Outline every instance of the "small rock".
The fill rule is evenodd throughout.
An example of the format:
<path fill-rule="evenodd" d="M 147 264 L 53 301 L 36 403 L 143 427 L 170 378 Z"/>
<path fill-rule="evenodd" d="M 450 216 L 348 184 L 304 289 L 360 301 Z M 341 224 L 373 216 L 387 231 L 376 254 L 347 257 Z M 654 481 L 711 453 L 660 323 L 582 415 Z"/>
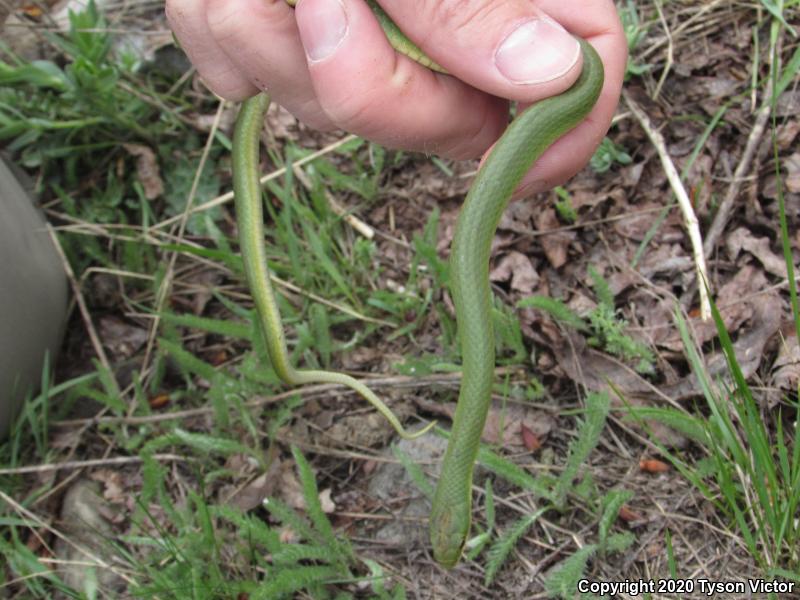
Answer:
<path fill-rule="evenodd" d="M 396 499 L 407 498 L 406 502 L 397 508 L 397 519 L 387 523 L 374 534 L 374 538 L 388 542 L 397 547 L 407 547 L 422 543 L 427 543 L 427 518 L 430 513 L 431 503 L 413 481 L 402 464 L 385 462 L 381 464 L 375 471 L 368 485 L 370 495 L 397 506 Z M 402 440 L 395 445 L 398 449 L 426 471 L 437 475 L 441 467 L 441 461 L 447 445 L 447 439 L 432 433 L 428 433 L 421 437 L 413 440 Z M 392 450 L 387 448 L 385 455 L 393 457 Z"/>
<path fill-rule="evenodd" d="M 98 483 L 85 479 L 80 479 L 71 486 L 64 497 L 58 528 L 70 542 L 57 538 L 54 550 L 56 557 L 63 562 L 59 567 L 60 578 L 67 585 L 80 592 L 96 586 L 99 590 L 101 597 L 116 597 L 116 593 L 124 589 L 124 584 L 119 576 L 110 569 L 102 566 L 90 566 L 97 558 L 107 564 L 111 564 L 113 548 L 111 544 L 114 534 L 110 526 L 102 515 L 105 502 L 102 497 Z"/>

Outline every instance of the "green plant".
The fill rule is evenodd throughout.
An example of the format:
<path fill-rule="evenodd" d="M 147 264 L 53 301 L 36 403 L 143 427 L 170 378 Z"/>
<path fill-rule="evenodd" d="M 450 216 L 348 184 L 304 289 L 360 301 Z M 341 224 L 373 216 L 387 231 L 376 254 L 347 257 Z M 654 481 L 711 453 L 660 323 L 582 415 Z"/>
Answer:
<path fill-rule="evenodd" d="M 731 339 L 716 304 L 712 302 L 712 313 L 718 336 L 718 342 L 727 363 L 727 377 L 716 380 L 712 379 L 682 313 L 676 309 L 675 317 L 688 361 L 699 384 L 704 402 L 702 413 L 692 414 L 673 408 L 643 410 L 629 406 L 630 417 L 639 421 L 653 418 L 681 431 L 703 449 L 705 457 L 698 461 L 661 446 L 662 453 L 726 518 L 731 528 L 740 534 L 749 552 L 767 577 L 780 576 L 800 583 L 800 556 L 797 551 L 800 540 L 800 525 L 796 517 L 800 499 L 800 444 L 798 440 L 797 416 L 800 412 L 800 393 L 791 397 L 771 416 L 765 413 L 744 376 Z M 777 191 L 780 233 L 788 275 L 790 303 L 796 332 L 800 335 L 800 313 L 781 177 L 777 176 Z M 770 76 L 778 87 L 800 69 L 798 52 L 780 75 L 776 55 L 776 41 L 786 3 L 773 3 L 768 9 L 773 16 L 769 51 L 773 57 Z M 775 136 L 776 124 L 773 120 L 773 145 L 775 169 L 779 174 L 781 165 Z"/>
<path fill-rule="evenodd" d="M 29 168 L 40 167 L 47 178 L 73 189 L 85 172 L 111 164 L 109 151 L 118 148 L 121 142 L 137 140 L 152 142 L 176 127 L 176 121 L 125 89 L 132 73 L 128 64 L 113 55 L 110 35 L 105 21 L 93 2 L 89 2 L 84 10 L 70 13 L 70 29 L 66 35 L 46 34 L 50 44 L 68 58 L 64 68 L 51 61 L 43 60 L 27 63 L 15 56 L 6 48 L 0 48 L 8 60 L 0 62 L 0 140 L 7 140 L 10 152 L 19 153 L 20 163 Z"/>
<path fill-rule="evenodd" d="M 562 512 L 566 510 L 568 496 L 589 506 L 591 511 L 597 515 L 598 529 L 598 543 L 591 546 L 591 553 L 585 556 L 586 561 L 596 551 L 607 553 L 623 551 L 634 541 L 630 533 L 618 533 L 611 531 L 621 506 L 633 496 L 631 492 L 615 489 L 600 496 L 588 476 L 575 483 L 589 456 L 599 442 L 609 412 L 609 398 L 606 394 L 589 393 L 586 399 L 586 408 L 575 436 L 570 443 L 564 467 L 558 478 L 547 475 L 534 476 L 518 465 L 483 445 L 479 447 L 477 463 L 500 479 L 533 495 L 541 504 L 538 508 L 522 516 L 501 531 L 496 531 L 494 485 L 487 479 L 484 496 L 485 527 L 477 526 L 478 531 L 467 541 L 465 550 L 469 559 L 477 559 L 485 549 L 486 563 L 485 582 L 487 586 L 492 583 L 521 537 L 542 517 L 550 512 Z M 432 488 L 419 467 L 400 453 L 399 458 L 415 483 L 426 495 L 430 495 Z M 447 435 L 445 431 L 437 430 L 440 434 Z"/>
<path fill-rule="evenodd" d="M 578 216 L 577 212 L 572 205 L 570 193 L 563 187 L 559 186 L 554 189 L 558 199 L 554 205 L 557 212 L 561 219 L 568 223 L 576 223 Z"/>
<path fill-rule="evenodd" d="M 618 10 L 623 26 L 627 40 L 629 53 L 625 76 L 626 81 L 632 76 L 638 76 L 650 70 L 652 65 L 635 63 L 632 54 L 647 34 L 649 27 L 641 24 L 638 13 L 636 3 L 632 0 L 626 0 L 618 5 Z"/>
<path fill-rule="evenodd" d="M 585 318 L 578 315 L 560 300 L 542 296 L 531 296 L 518 301 L 518 308 L 534 308 L 545 311 L 558 321 L 576 330 L 587 334 L 587 341 L 592 345 L 603 348 L 606 352 L 633 363 L 635 369 L 642 373 L 652 373 L 655 359 L 653 352 L 642 342 L 634 339 L 624 332 L 628 323 L 619 316 L 615 306 L 614 297 L 607 282 L 591 265 L 589 271 L 598 301 L 597 306 L 589 312 Z"/>
<path fill-rule="evenodd" d="M 349 545 L 337 537 L 319 501 L 319 492 L 312 469 L 300 451 L 293 447 L 292 452 L 296 464 L 306 508 L 305 517 L 277 499 L 264 500 L 264 507 L 278 525 L 271 525 L 260 515 L 246 514 L 226 505 L 207 505 L 202 488 L 198 493 L 190 492 L 190 503 L 183 509 L 176 507 L 168 496 L 161 496 L 158 504 L 167 509 L 174 528 L 166 529 L 146 508 L 147 494 L 141 500 L 143 519 L 159 532 L 159 536 L 144 535 L 130 537 L 127 541 L 133 547 L 149 547 L 145 563 L 136 567 L 141 576 L 134 594 L 164 598 L 236 598 L 245 593 L 252 599 L 273 599 L 291 597 L 301 590 L 315 598 L 331 597 L 336 585 L 360 580 L 351 572 L 357 561 Z M 152 492 L 163 486 L 164 471 L 146 458 L 147 479 L 144 486 Z M 221 570 L 219 553 L 222 544 L 233 544 L 237 549 L 236 571 Z M 289 528 L 297 539 L 290 542 L 281 540 L 281 527 Z M 382 583 L 382 579 L 373 578 L 373 585 Z M 179 435 L 178 440 L 185 442 L 185 435 Z"/>
<path fill-rule="evenodd" d="M 598 173 L 603 173 L 607 171 L 616 163 L 623 165 L 631 164 L 633 159 L 623 148 L 615 143 L 609 138 L 605 137 L 593 155 L 590 161 L 590 165 L 593 170 Z"/>

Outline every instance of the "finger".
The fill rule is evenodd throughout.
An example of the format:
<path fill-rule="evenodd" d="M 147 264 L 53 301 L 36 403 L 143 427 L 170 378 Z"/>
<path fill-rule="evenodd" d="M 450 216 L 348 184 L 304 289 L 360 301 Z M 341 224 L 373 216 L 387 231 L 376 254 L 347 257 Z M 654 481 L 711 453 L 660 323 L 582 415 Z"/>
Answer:
<path fill-rule="evenodd" d="M 565 91 L 580 75 L 582 61 L 579 44 L 553 17 L 529 0 L 381 0 L 381 4 L 406 34 L 434 59 L 460 79 L 493 95 L 519 101 L 535 101 Z M 583 10 L 575 11 L 577 3 L 572 2 L 572 10 L 581 16 Z"/>
<path fill-rule="evenodd" d="M 582 1 L 580 18 L 576 18 L 574 9 L 569 11 L 563 0 L 545 0 L 539 4 L 573 32 L 589 41 L 597 51 L 604 63 L 604 84 L 597 102 L 584 122 L 556 142 L 537 162 L 523 180 L 520 193 L 532 193 L 546 190 L 563 183 L 581 169 L 589 160 L 608 130 L 618 102 L 627 62 L 627 41 L 613 4 L 605 0 Z"/>
<path fill-rule="evenodd" d="M 206 0 L 166 0 L 165 12 L 171 28 L 182 47 L 205 83 L 213 92 L 222 97 L 233 100 L 239 100 L 256 94 L 258 90 L 230 59 L 213 37 L 206 19 Z"/>
<path fill-rule="evenodd" d="M 332 129 L 333 125 L 317 101 L 306 63 L 295 20 L 294 10 L 287 5 L 284 0 L 206 0 L 208 25 L 215 42 L 255 87 L 269 92 L 274 100 L 308 125 L 320 130 Z"/>
<path fill-rule="evenodd" d="M 329 118 L 340 127 L 390 147 L 421 150 L 455 158 L 479 157 L 501 133 L 507 121 L 507 103 L 480 92 L 449 76 L 437 75 L 393 50 L 370 10 L 361 0 L 301 0 L 296 15 L 312 81 L 319 101 Z"/>

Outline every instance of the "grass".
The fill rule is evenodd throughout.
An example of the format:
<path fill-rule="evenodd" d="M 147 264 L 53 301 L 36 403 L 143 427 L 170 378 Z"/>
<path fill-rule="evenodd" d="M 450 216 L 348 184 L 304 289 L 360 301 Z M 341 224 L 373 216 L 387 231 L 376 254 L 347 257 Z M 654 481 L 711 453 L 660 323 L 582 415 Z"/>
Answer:
<path fill-rule="evenodd" d="M 40 392 L 29 400 L 8 441 L 0 447 L 0 487 L 10 499 L 0 513 L 0 550 L 7 559 L 0 582 L 19 597 L 50 598 L 56 590 L 75 598 L 103 597 L 97 576 L 85 578 L 84 589 L 70 589 L 51 562 L 53 539 L 41 525 L 53 517 L 49 503 L 63 479 L 22 473 L 18 468 L 110 454 L 132 459 L 121 470 L 132 505 L 116 504 L 126 529 L 100 545 L 112 571 L 125 576 L 130 595 L 163 598 L 402 598 L 414 594 L 427 561 L 419 554 L 398 559 L 369 545 L 349 518 L 323 511 L 320 483 L 358 498 L 368 533 L 383 512 L 360 493 L 365 464 L 386 459 L 354 442 L 343 450 L 316 429 L 321 395 L 287 392 L 270 371 L 242 278 L 233 225 L 225 205 L 191 214 L 183 237 L 166 227 L 184 214 L 194 184 L 194 206 L 212 202 L 227 189 L 229 138 L 217 132 L 198 174 L 206 134 L 192 119 L 217 109 L 214 99 L 187 95 L 188 85 L 156 72 L 145 76 L 131 57 L 116 54 L 104 17 L 91 6 L 71 19 L 70 33 L 48 35 L 58 58 L 31 64 L 0 48 L 0 136 L 19 163 L 33 172 L 97 322 L 108 311 L 144 327 L 159 316 L 152 359 L 142 364 L 142 348 L 115 358 L 113 372 L 96 361 L 55 381 L 46 367 Z M 680 475 L 713 510 L 717 524 L 735 538 L 760 575 L 799 581 L 797 505 L 800 500 L 800 444 L 796 444 L 797 397 L 785 398 L 777 412 L 766 411 L 743 376 L 717 311 L 718 346 L 728 362 L 728 378 L 714 380 L 681 312 L 675 312 L 689 366 L 701 384 L 703 396 L 693 408 L 614 408 L 605 394 L 580 390 L 578 401 L 566 409 L 562 398 L 551 402 L 533 367 L 530 332 L 517 309 L 534 308 L 658 384 L 656 352 L 630 333 L 623 303 L 598 269 L 582 267 L 597 308 L 580 316 L 552 296 L 534 296 L 514 304 L 507 293 L 498 293 L 493 307 L 498 365 L 525 374 L 497 383 L 502 401 L 557 416 L 558 430 L 535 460 L 500 446 L 481 446 L 474 530 L 466 549 L 469 565 L 465 595 L 504 589 L 522 573 L 551 597 L 573 598 L 579 579 L 603 577 L 635 550 L 640 530 L 621 522 L 621 508 L 639 504 L 651 492 L 625 474 L 624 461 L 605 463 L 640 447 L 621 425 L 659 421 L 683 433 L 692 444 L 680 452 L 651 439 Z M 446 230 L 446 207 L 433 209 L 418 225 L 407 216 L 402 230 L 371 238 L 355 233 L 329 199 L 346 196 L 349 213 L 367 215 L 388 203 L 403 216 L 384 189 L 404 176 L 412 158 L 354 138 L 296 169 L 313 152 L 291 141 L 270 152 L 270 168 L 286 170 L 266 184 L 269 264 L 276 277 L 293 360 L 306 366 L 415 377 L 425 395 L 452 402 L 453 393 L 425 383 L 459 368 L 457 333 L 447 296 L 448 265 L 437 247 Z M 258 477 L 277 473 L 297 487 L 294 505 L 277 489 L 248 511 L 223 500 Z M 664 576 L 684 577 L 692 557 L 670 525 L 664 529 Z M 800 314 L 793 274 L 790 223 L 779 187 L 780 227 L 794 324 L 800 335 Z M 593 161 L 597 173 L 612 173 L 640 156 L 629 145 L 607 140 Z M 627 1 L 621 11 L 631 47 L 644 45 L 659 19 L 643 19 L 643 7 Z M 119 149 L 120 141 L 149 148 L 164 192 L 149 199 L 135 154 Z M 763 1 L 770 56 L 775 58 L 785 16 L 797 3 Z M 88 403 L 103 418 L 70 440 L 57 423 Z M 426 466 L 397 450 L 392 458 L 403 465 L 422 496 L 429 496 L 434 482 Z M 786 65 L 772 59 L 774 89 L 779 92 L 796 83 L 800 52 L 794 51 Z M 96 292 L 97 266 L 125 276 L 109 307 Z M 689 155 L 692 165 L 732 104 L 725 104 L 709 121 Z M 568 225 L 580 224 L 582 216 L 565 187 L 559 193 L 558 213 Z M 170 301 L 159 307 L 157 300 L 171 254 L 177 254 Z M 324 403 L 334 420 L 344 420 L 361 407 L 343 397 L 338 405 Z M 654 66 L 632 59 L 627 77 L 645 77 Z M 80 351 L 70 346 L 65 359 L 75 361 Z M 415 411 L 405 392 L 397 403 Z M 439 575 L 425 575 L 424 585 L 436 585 Z M 659 221 L 642 244 L 638 257 L 655 234 Z M 776 143 L 773 162 L 780 175 L 780 155 Z M 116 366 L 131 361 L 128 378 Z"/>

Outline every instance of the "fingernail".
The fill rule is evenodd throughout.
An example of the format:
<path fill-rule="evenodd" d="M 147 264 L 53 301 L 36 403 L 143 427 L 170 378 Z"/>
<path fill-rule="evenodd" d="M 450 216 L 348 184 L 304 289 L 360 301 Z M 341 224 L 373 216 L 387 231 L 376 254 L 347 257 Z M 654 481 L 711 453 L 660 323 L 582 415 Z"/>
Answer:
<path fill-rule="evenodd" d="M 298 20 L 298 26 L 302 42 L 309 60 L 313 62 L 324 60 L 336 50 L 343 40 L 348 30 L 347 15 L 344 6 L 340 0 L 303 0 L 304 18 Z"/>
<path fill-rule="evenodd" d="M 500 72 L 514 84 L 534 84 L 553 80 L 565 74 L 579 60 L 580 46 L 576 39 L 553 20 L 546 18 L 536 18 L 521 25 L 511 32 L 498 48 L 495 55 L 495 63 Z"/>

